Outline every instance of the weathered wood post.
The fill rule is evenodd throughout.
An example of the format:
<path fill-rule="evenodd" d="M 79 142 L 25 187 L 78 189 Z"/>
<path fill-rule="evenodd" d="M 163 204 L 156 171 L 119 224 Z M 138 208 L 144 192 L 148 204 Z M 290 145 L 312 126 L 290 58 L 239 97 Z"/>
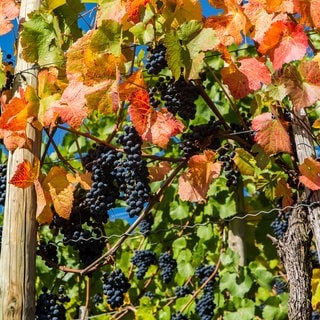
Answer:
<path fill-rule="evenodd" d="M 33 187 L 22 189 L 8 184 L 6 193 L 7 195 L 5 204 L 4 219 L 0 265 L 0 320 L 35 320 L 35 268 L 36 246 L 36 232 L 37 228 L 36 217 L 36 195 Z M 31 150 L 25 149 L 18 149 L 9 155 L 8 161 L 7 178 L 8 182 L 16 168 L 17 164 L 21 163 L 24 159 L 28 159 L 32 164 L 35 156 L 39 156 L 40 152 L 40 132 L 28 124 L 27 131 L 27 136 L 32 142 Z M 21 47 L 19 42 L 18 46 L 17 63 L 15 70 L 15 74 L 28 69 L 28 73 L 23 73 L 23 78 L 18 75 L 14 86 L 16 90 L 19 86 L 28 84 L 36 88 L 36 72 L 31 69 L 31 65 L 25 62 L 21 56 Z M 40 7 L 40 0 L 22 0 L 20 14 L 19 23 L 27 20 L 28 13 Z"/>

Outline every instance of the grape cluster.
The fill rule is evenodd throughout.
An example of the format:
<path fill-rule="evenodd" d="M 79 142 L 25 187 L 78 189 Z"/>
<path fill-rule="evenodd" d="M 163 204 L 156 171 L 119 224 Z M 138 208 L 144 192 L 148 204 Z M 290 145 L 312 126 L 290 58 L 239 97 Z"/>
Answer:
<path fill-rule="evenodd" d="M 5 164 L 0 164 L 0 206 L 4 206 L 5 202 L 6 190 L 7 165 Z"/>
<path fill-rule="evenodd" d="M 110 209 L 114 207 L 116 199 L 119 197 L 119 191 L 114 179 L 113 172 L 114 164 L 117 159 L 117 154 L 114 150 L 109 148 L 106 146 L 98 146 L 95 150 L 91 150 L 91 153 L 86 157 L 85 161 L 87 164 L 87 169 L 92 172 L 92 180 L 93 182 L 90 190 L 86 195 L 85 201 L 80 206 L 89 208 L 90 214 L 95 221 L 103 223 L 107 222 L 109 216 L 107 212 Z"/>
<path fill-rule="evenodd" d="M 276 237 L 281 240 L 287 230 L 288 226 L 288 221 L 291 214 L 291 209 L 284 214 L 281 212 L 279 213 L 275 219 L 270 225 Z"/>
<path fill-rule="evenodd" d="M 212 320 L 214 313 L 215 306 L 216 306 L 213 301 L 213 295 L 212 291 L 205 289 L 200 299 L 196 299 L 196 303 L 195 310 L 198 315 L 199 315 L 200 319 L 201 320 Z"/>
<path fill-rule="evenodd" d="M 130 286 L 128 279 L 122 272 L 121 269 L 115 269 L 117 270 L 113 271 L 109 274 L 105 272 L 104 272 L 102 277 L 103 285 L 103 293 L 107 296 L 107 300 L 109 304 L 112 309 L 117 308 L 123 305 L 124 301 L 124 294 L 129 290 Z"/>
<path fill-rule="evenodd" d="M 278 278 L 276 278 L 274 283 L 273 286 L 274 289 L 278 295 L 283 293 L 287 291 L 287 283 L 284 281 Z"/>
<path fill-rule="evenodd" d="M 173 314 L 172 313 L 171 320 L 189 320 L 187 316 L 186 315 L 181 313 L 182 312 L 178 312 Z"/>
<path fill-rule="evenodd" d="M 126 158 L 116 162 L 116 173 L 121 192 L 123 192 L 126 199 L 127 206 L 126 210 L 131 218 L 140 214 L 144 207 L 144 205 L 149 198 L 150 191 L 148 175 L 149 175 L 146 163 L 142 158 L 141 151 L 142 140 L 134 127 L 125 125 L 124 128 L 124 133 L 118 137 L 117 141 L 123 146 Z"/>
<path fill-rule="evenodd" d="M 103 296 L 102 298 L 101 294 L 97 293 L 93 296 L 92 300 L 95 305 L 97 305 L 103 302 Z"/>
<path fill-rule="evenodd" d="M 13 88 L 13 84 L 15 76 L 14 75 L 12 71 L 12 64 L 10 63 L 6 63 L 5 70 L 6 68 L 6 82 L 4 86 L 2 87 L 0 91 L 2 92 L 7 90 L 11 90 Z"/>
<path fill-rule="evenodd" d="M 154 47 L 155 48 L 148 47 L 148 51 L 150 51 L 150 55 L 147 57 L 145 66 L 147 70 L 148 74 L 152 74 L 156 75 L 160 73 L 160 71 L 166 67 L 167 67 L 166 54 L 166 49 L 165 45 L 161 42 Z"/>
<path fill-rule="evenodd" d="M 191 294 L 191 292 L 192 292 L 190 287 L 188 286 L 177 286 L 175 289 L 175 296 L 177 296 L 179 298 L 183 297 L 189 294 Z"/>
<path fill-rule="evenodd" d="M 161 95 L 161 99 L 165 102 L 164 106 L 168 109 L 168 111 L 175 115 L 179 115 L 182 119 L 186 120 L 195 119 L 196 109 L 195 100 L 199 97 L 199 92 L 198 87 L 191 82 L 186 81 L 182 74 L 176 82 L 175 79 L 170 79 L 168 83 L 164 82 L 160 85 Z"/>
<path fill-rule="evenodd" d="M 213 277 L 206 285 L 203 290 L 203 293 L 200 299 L 196 299 L 196 307 L 195 309 L 201 320 L 211 320 L 214 314 L 215 305 L 213 299 L 213 291 L 215 280 Z M 215 266 L 211 265 L 202 265 L 196 269 L 195 273 L 196 277 L 198 277 L 200 281 L 200 285 L 204 284 L 212 274 L 215 270 Z"/>
<path fill-rule="evenodd" d="M 40 256 L 46 261 L 46 265 L 50 267 L 50 262 L 57 264 L 58 264 L 58 256 L 57 247 L 51 240 L 47 243 L 46 244 L 45 240 L 40 240 L 40 242 L 38 246 L 37 253 Z"/>
<path fill-rule="evenodd" d="M 218 137 L 218 133 L 221 128 L 221 122 L 212 117 L 207 124 L 204 124 L 196 126 L 190 126 L 190 132 L 187 132 L 182 135 L 182 140 L 180 144 L 180 148 L 183 152 L 184 156 L 188 158 L 206 149 L 211 149 L 215 150 L 220 147 L 220 141 Z"/>
<path fill-rule="evenodd" d="M 100 230 L 95 228 L 92 231 L 84 229 L 80 226 L 78 226 L 78 229 L 74 230 L 73 235 L 65 235 L 63 241 L 64 244 L 70 244 L 74 249 L 78 251 L 79 255 L 79 260 L 85 267 L 89 265 L 101 256 L 103 250 L 105 246 L 105 239 L 101 238 L 101 234 Z"/>
<path fill-rule="evenodd" d="M 138 250 L 131 259 L 131 263 L 132 262 L 134 266 L 136 266 L 138 270 L 137 269 L 136 275 L 138 279 L 143 279 L 148 269 L 151 265 L 157 265 L 157 260 L 156 256 L 154 252 L 150 250 Z"/>
<path fill-rule="evenodd" d="M 311 320 L 320 320 L 320 312 L 318 311 L 313 311 L 311 315 Z"/>
<path fill-rule="evenodd" d="M 65 314 L 66 310 L 63 304 L 70 301 L 70 298 L 65 294 L 64 289 L 61 285 L 59 288 L 59 295 L 51 293 L 46 287 L 42 287 L 42 292 L 39 296 L 36 302 L 36 320 L 48 320 L 46 319 L 55 320 L 65 320 L 66 318 Z"/>
<path fill-rule="evenodd" d="M 150 234 L 154 221 L 153 217 L 151 213 L 150 213 L 140 222 L 139 226 L 140 232 L 145 236 Z"/>
<path fill-rule="evenodd" d="M 171 280 L 175 272 L 177 265 L 177 264 L 176 260 L 172 258 L 172 256 L 167 252 L 163 252 L 165 253 L 161 253 L 159 257 L 159 266 L 161 270 L 161 271 L 160 275 L 164 283 L 169 283 Z"/>
<path fill-rule="evenodd" d="M 154 293 L 150 291 L 146 291 L 143 295 L 143 296 L 148 297 L 151 299 L 152 299 L 156 296 L 155 295 Z"/>
<path fill-rule="evenodd" d="M 235 153 L 232 149 L 230 152 L 230 150 L 223 148 L 219 150 L 220 155 L 218 160 L 222 162 L 222 167 L 225 173 L 225 178 L 226 176 L 227 181 L 226 185 L 229 187 L 233 186 L 237 186 L 239 181 L 239 177 L 241 176 L 240 172 L 236 169 L 235 164 L 233 160 Z"/>

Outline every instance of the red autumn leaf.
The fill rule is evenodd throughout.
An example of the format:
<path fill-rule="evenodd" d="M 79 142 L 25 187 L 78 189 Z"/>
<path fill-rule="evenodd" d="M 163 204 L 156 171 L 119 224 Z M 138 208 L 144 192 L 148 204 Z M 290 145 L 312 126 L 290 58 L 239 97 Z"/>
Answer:
<path fill-rule="evenodd" d="M 271 26 L 268 31 L 266 31 L 264 38 L 258 49 L 260 53 L 269 55 L 273 64 L 274 69 L 277 70 L 281 68 L 284 63 L 286 63 L 303 58 L 306 53 L 308 45 L 308 38 L 305 33 L 302 25 L 297 25 L 292 22 L 282 21 L 275 21 Z"/>
<path fill-rule="evenodd" d="M 13 25 L 11 21 L 12 20 L 19 16 L 19 12 L 20 10 L 18 6 L 14 0 L 0 0 L 0 36 L 9 32 L 13 29 Z"/>
<path fill-rule="evenodd" d="M 18 164 L 16 170 L 14 174 L 8 183 L 12 184 L 17 187 L 22 188 L 26 188 L 32 185 L 37 178 L 38 180 L 40 168 L 40 163 L 39 159 L 35 158 L 34 163 L 34 167 L 30 162 L 30 161 L 25 159 L 22 163 Z"/>
<path fill-rule="evenodd" d="M 318 190 L 320 190 L 320 163 L 317 161 L 311 158 L 306 158 L 303 163 L 299 166 L 299 170 L 301 174 L 300 178 L 299 176 L 299 181 L 307 187 L 313 191 Z"/>
<path fill-rule="evenodd" d="M 171 167 L 170 163 L 166 161 L 162 161 L 158 164 L 150 167 L 148 167 L 149 173 L 149 177 L 150 181 L 161 181 L 164 179 L 165 175 L 169 173 L 172 168 Z"/>
<path fill-rule="evenodd" d="M 291 145 L 290 141 L 290 137 L 288 133 L 288 123 L 284 121 L 277 119 L 273 119 L 272 114 L 268 112 L 269 113 L 264 113 L 257 116 L 252 120 L 252 128 L 255 132 L 254 140 L 259 144 L 268 155 L 276 154 L 282 152 L 292 153 Z"/>
<path fill-rule="evenodd" d="M 170 138 L 178 134 L 184 130 L 185 126 L 170 113 L 166 111 L 162 112 L 155 110 L 150 106 L 149 101 L 149 96 L 147 90 L 140 89 L 132 93 L 129 99 L 131 103 L 129 107 L 129 113 L 132 121 L 137 131 L 141 136 L 145 140 L 161 147 L 165 149 Z"/>
<path fill-rule="evenodd" d="M 188 162 L 188 170 L 179 177 L 179 183 L 178 192 L 180 197 L 182 201 L 201 202 L 199 203 L 205 202 L 210 185 L 213 179 L 219 177 L 221 169 L 221 162 L 214 162 L 215 152 L 206 149 L 202 155 L 196 155 L 191 157 Z"/>
<path fill-rule="evenodd" d="M 232 95 L 235 99 L 239 99 L 244 97 L 253 92 L 261 88 L 262 83 L 267 84 L 271 83 L 271 75 L 269 70 L 264 63 L 255 58 L 244 58 L 237 61 L 241 64 L 239 68 L 235 64 L 231 64 L 231 65 L 222 69 L 221 73 L 224 83 L 227 84 Z"/>
<path fill-rule="evenodd" d="M 87 117 L 88 111 L 86 105 L 86 101 L 85 96 L 87 87 L 82 82 L 72 81 L 64 91 L 62 95 L 60 100 L 53 102 L 47 110 L 44 117 L 44 125 L 54 125 L 58 115 L 62 121 L 68 123 L 72 128 L 79 129 L 82 123 L 83 119 Z"/>
<path fill-rule="evenodd" d="M 146 7 L 146 5 L 151 1 L 149 0 L 128 0 L 126 3 L 126 9 L 128 17 L 128 20 L 131 21 L 136 24 L 137 23 L 138 23 L 140 19 L 139 14 L 140 9 Z"/>

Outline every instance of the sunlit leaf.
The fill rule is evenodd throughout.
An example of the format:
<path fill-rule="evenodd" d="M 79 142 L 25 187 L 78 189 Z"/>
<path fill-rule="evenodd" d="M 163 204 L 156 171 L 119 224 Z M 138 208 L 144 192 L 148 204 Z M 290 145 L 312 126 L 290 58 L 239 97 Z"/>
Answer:
<path fill-rule="evenodd" d="M 285 178 L 281 178 L 278 182 L 277 187 L 276 185 L 275 196 L 281 198 L 282 198 L 282 208 L 284 208 L 288 206 L 292 206 L 293 205 L 293 201 L 292 196 L 293 195 L 291 187 L 290 187 Z"/>
<path fill-rule="evenodd" d="M 312 293 L 312 305 L 314 310 L 317 310 L 320 306 L 320 270 L 319 268 L 315 268 L 313 269 L 312 270 L 312 277 L 311 281 Z"/>
<path fill-rule="evenodd" d="M 255 160 L 253 156 L 248 152 L 245 150 L 241 148 L 237 148 L 235 157 L 233 159 L 235 163 L 241 174 L 246 175 L 253 176 L 255 172 L 255 169 L 257 165 Z"/>
<path fill-rule="evenodd" d="M 48 193 L 47 196 L 45 192 L 43 189 L 39 180 L 35 180 L 34 183 L 37 199 L 37 208 L 36 217 L 39 224 L 48 224 L 52 221 L 53 215 L 52 211 L 48 203 L 50 203 L 50 198 L 48 201 Z"/>
<path fill-rule="evenodd" d="M 259 144 L 268 155 L 276 154 L 280 152 L 284 152 L 291 153 L 292 151 L 291 146 L 290 137 L 288 133 L 288 123 L 279 119 L 273 118 L 272 113 L 264 113 L 257 116 L 252 120 L 252 128 L 255 132 L 254 140 Z"/>
<path fill-rule="evenodd" d="M 229 86 L 230 91 L 234 98 L 238 99 L 242 98 L 255 91 L 261 88 L 262 84 L 269 84 L 271 81 L 271 76 L 270 72 L 264 63 L 255 58 L 244 58 L 237 61 L 241 64 L 238 68 L 235 64 L 231 64 L 229 67 L 225 67 L 221 70 L 221 74 L 225 83 Z"/>
<path fill-rule="evenodd" d="M 163 112 L 155 110 L 150 106 L 149 101 L 149 96 L 147 90 L 139 89 L 131 95 L 130 100 L 129 113 L 132 121 L 137 131 L 141 136 L 145 140 L 152 143 L 156 144 L 162 148 L 166 148 L 170 138 L 182 132 L 184 128 L 184 125 L 170 113 L 165 110 Z"/>
<path fill-rule="evenodd" d="M 127 100 L 133 92 L 140 88 L 145 88 L 146 86 L 142 73 L 142 69 L 140 69 L 134 73 L 119 85 L 119 94 L 121 99 L 123 100 Z"/>
<path fill-rule="evenodd" d="M 141 10 L 151 1 L 149 0 L 127 0 L 126 3 L 126 11 L 128 16 L 128 20 L 133 22 L 134 23 L 138 23 L 140 20 L 140 10 Z"/>
<path fill-rule="evenodd" d="M 320 163 L 317 161 L 311 158 L 306 158 L 303 163 L 299 166 L 299 170 L 301 175 L 298 180 L 308 188 L 314 191 L 316 190 L 320 190 Z"/>
<path fill-rule="evenodd" d="M 33 185 L 34 181 L 39 177 L 40 167 L 40 162 L 38 158 L 35 158 L 33 166 L 30 162 L 30 161 L 25 159 L 22 163 L 18 164 L 15 172 L 9 182 L 10 183 L 17 187 L 22 188 L 26 188 L 32 185 Z"/>
<path fill-rule="evenodd" d="M 65 61 L 64 53 L 62 47 L 63 42 L 61 36 L 58 19 L 54 16 L 48 13 L 43 13 L 35 12 L 30 15 L 30 19 L 23 24 L 23 30 L 21 34 L 21 42 L 23 49 L 23 57 L 27 62 L 36 63 L 46 66 L 52 65 L 58 66 L 62 66 Z"/>
<path fill-rule="evenodd" d="M 306 53 L 308 45 L 308 38 L 304 31 L 303 26 L 292 22 L 282 21 L 277 21 L 273 23 L 265 34 L 263 40 L 258 49 L 260 53 L 269 55 L 273 64 L 273 67 L 277 70 L 281 68 L 284 63 L 286 63 L 303 58 Z"/>
<path fill-rule="evenodd" d="M 209 150 L 205 150 L 203 154 L 193 156 L 189 159 L 187 172 L 183 173 L 179 178 L 179 183 L 178 192 L 181 200 L 185 201 L 198 202 L 202 203 L 206 201 L 207 193 L 211 184 L 212 180 L 220 175 L 221 167 L 221 162 L 214 162 L 215 154 L 214 152 Z"/>

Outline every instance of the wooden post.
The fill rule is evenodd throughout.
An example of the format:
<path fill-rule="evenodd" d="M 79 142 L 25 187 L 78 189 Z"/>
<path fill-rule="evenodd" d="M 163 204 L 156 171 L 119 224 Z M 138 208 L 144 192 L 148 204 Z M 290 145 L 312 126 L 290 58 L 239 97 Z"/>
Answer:
<path fill-rule="evenodd" d="M 30 187 L 26 189 L 17 188 L 12 185 L 7 184 L 2 241 L 0 264 L 0 320 L 35 320 L 35 268 L 36 246 L 36 236 L 37 226 L 35 214 L 36 214 L 36 196 L 34 188 Z M 27 158 L 32 164 L 35 155 L 39 157 L 41 140 L 39 132 L 29 124 L 27 130 L 27 136 L 32 142 L 32 146 L 31 150 L 25 149 L 18 149 L 9 155 L 8 161 L 7 178 L 8 182 L 15 171 L 18 164 Z M 21 46 L 19 42 L 18 47 L 17 64 L 15 70 L 15 74 L 28 69 L 28 73 L 24 73 L 23 78 L 18 76 L 15 85 L 15 89 L 22 85 L 31 85 L 36 88 L 36 72 L 33 72 L 30 65 L 23 60 L 21 56 Z M 41 0 L 21 0 L 20 20 L 18 21 L 22 22 L 28 19 L 27 14 L 39 8 Z"/>

